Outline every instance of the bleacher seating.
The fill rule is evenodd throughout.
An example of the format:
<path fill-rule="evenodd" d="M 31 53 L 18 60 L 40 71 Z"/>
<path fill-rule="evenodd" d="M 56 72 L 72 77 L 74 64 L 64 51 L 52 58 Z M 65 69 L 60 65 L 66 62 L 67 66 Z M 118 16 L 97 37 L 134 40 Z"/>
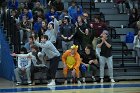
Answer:
<path fill-rule="evenodd" d="M 101 12 L 104 14 L 105 18 L 106 21 L 109 22 L 109 25 L 115 28 L 116 32 L 116 34 L 120 36 L 119 40 L 117 37 L 117 42 L 113 42 L 113 52 L 112 50 L 113 54 L 114 68 L 114 75 L 116 79 L 124 79 L 125 75 L 127 77 L 128 75 L 131 79 L 138 79 L 140 77 L 140 73 L 135 72 L 138 70 L 140 70 L 140 68 L 129 68 L 126 66 L 137 66 L 137 63 L 135 63 L 135 59 L 133 58 L 136 58 L 131 56 L 133 55 L 127 56 L 125 56 L 124 51 L 122 49 L 124 46 L 122 41 L 125 39 L 125 34 L 129 32 L 134 32 L 134 29 L 132 28 L 127 28 L 128 24 L 128 22 L 129 16 L 126 14 L 118 14 L 117 8 L 116 8 L 114 3 L 95 3 L 95 10 L 94 8 L 91 12 L 91 14 L 89 10 L 90 9 L 89 2 L 88 0 L 81 0 L 83 1 L 82 3 L 84 10 L 87 10 L 87 12 L 92 15 L 96 15 L 100 15 Z M 62 78 L 63 80 L 63 74 L 62 72 L 63 64 L 60 60 L 58 70 L 56 76 L 57 80 L 58 79 Z M 70 4 L 70 0 L 64 0 L 65 2 L 69 2 L 64 4 L 66 5 L 64 6 L 69 6 L 67 5 L 66 4 Z M 79 0 L 76 1 L 80 4 L 82 2 Z M 121 28 L 121 26 L 122 25 L 126 28 Z M 136 78 L 135 75 L 139 76 Z M 123 67 L 120 66 L 123 64 Z M 20 0 L 21 2 L 24 0 Z M 96 75 L 99 76 L 99 75 L 100 74 Z M 129 46 L 128 48 L 130 49 Z M 130 77 L 133 76 L 135 77 Z M 91 16 L 93 17 L 95 16 Z M 127 68 L 127 72 L 126 70 Z"/>
<path fill-rule="evenodd" d="M 111 8 L 107 9 L 101 8 L 100 11 L 101 12 L 106 15 L 107 14 L 114 14 L 114 15 L 118 14 L 118 10 L 115 8 L 111 9 L 113 8 L 109 9 Z"/>
<path fill-rule="evenodd" d="M 114 21 L 116 20 L 117 21 L 128 21 L 129 20 L 129 16 L 126 14 L 118 14 L 114 15 L 110 14 L 106 14 L 108 15 L 105 15 L 105 20 L 109 21 L 113 20 L 111 21 L 115 20 Z"/>
<path fill-rule="evenodd" d="M 128 26 L 128 21 L 116 21 L 112 20 L 114 21 L 109 21 L 109 25 L 116 28 L 120 28 L 122 24 L 124 28 Z M 106 18 L 106 17 L 105 16 L 105 18 Z"/>

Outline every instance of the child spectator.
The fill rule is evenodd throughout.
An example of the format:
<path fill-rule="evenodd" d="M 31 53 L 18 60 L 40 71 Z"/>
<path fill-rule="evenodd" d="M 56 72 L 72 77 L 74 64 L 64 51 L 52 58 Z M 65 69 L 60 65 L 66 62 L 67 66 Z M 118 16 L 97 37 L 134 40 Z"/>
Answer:
<path fill-rule="evenodd" d="M 27 54 L 27 52 L 26 48 L 22 47 L 20 51 L 20 54 L 16 54 L 14 53 L 10 55 L 18 57 L 18 60 L 17 65 L 18 65 L 16 69 L 14 71 L 16 78 L 17 82 L 16 85 L 20 85 L 22 82 L 22 81 L 20 77 L 20 75 L 26 75 L 27 77 L 28 82 L 27 80 L 27 82 L 30 86 L 31 82 L 31 78 L 30 75 L 31 77 L 30 73 L 31 75 L 30 70 L 31 62 L 31 58 L 30 54 Z"/>

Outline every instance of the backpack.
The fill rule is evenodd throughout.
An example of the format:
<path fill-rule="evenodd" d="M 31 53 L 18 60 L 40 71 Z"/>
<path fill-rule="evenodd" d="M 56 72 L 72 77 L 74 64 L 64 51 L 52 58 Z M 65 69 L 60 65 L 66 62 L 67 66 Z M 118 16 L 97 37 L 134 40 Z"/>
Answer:
<path fill-rule="evenodd" d="M 134 37 L 134 33 L 133 32 L 129 32 L 126 34 L 126 38 L 125 42 L 128 43 L 133 43 Z"/>

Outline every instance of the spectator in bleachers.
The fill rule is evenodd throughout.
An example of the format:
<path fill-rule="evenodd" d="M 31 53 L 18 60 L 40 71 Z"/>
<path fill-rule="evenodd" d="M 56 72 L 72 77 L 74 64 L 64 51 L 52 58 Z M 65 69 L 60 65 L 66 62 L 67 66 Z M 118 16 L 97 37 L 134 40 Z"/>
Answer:
<path fill-rule="evenodd" d="M 47 8 L 50 8 L 51 7 L 53 2 L 55 1 L 53 0 L 47 0 Z"/>
<path fill-rule="evenodd" d="M 53 44 L 48 40 L 48 36 L 47 35 L 43 35 L 42 37 L 41 35 L 41 43 L 39 43 L 37 39 L 36 41 L 34 40 L 35 45 L 41 48 L 42 50 L 42 51 L 38 53 L 38 56 L 41 61 L 45 63 L 46 61 L 45 62 L 44 58 L 46 55 L 47 57 L 50 61 L 49 70 L 51 80 L 52 79 L 50 83 L 47 85 L 56 85 L 55 81 L 55 77 L 57 70 L 60 58 L 60 53 L 59 52 Z"/>
<path fill-rule="evenodd" d="M 78 51 L 81 50 L 80 48 L 82 48 L 83 51 L 85 47 L 84 48 L 85 44 L 84 46 L 84 41 L 83 41 L 85 38 L 86 37 L 85 32 L 87 28 L 87 27 L 82 18 L 82 16 L 78 16 L 77 22 L 74 24 L 76 25 L 74 39 L 74 44 L 78 45 L 79 47 Z M 86 41 L 87 44 L 89 41 Z"/>
<path fill-rule="evenodd" d="M 29 22 L 33 22 L 33 18 L 32 11 L 30 11 L 28 7 L 25 6 L 22 12 L 19 17 L 21 21 L 24 14 L 25 15 L 26 15 L 28 19 Z"/>
<path fill-rule="evenodd" d="M 47 23 L 44 19 L 42 22 L 41 29 L 41 35 L 44 35 L 45 33 L 46 30 L 47 32 Z"/>
<path fill-rule="evenodd" d="M 88 13 L 84 12 L 83 15 L 82 19 L 83 19 L 84 22 L 88 28 L 90 27 L 89 22 L 90 24 L 90 20 L 88 18 Z"/>
<path fill-rule="evenodd" d="M 79 79 L 80 78 L 79 75 L 79 70 L 80 62 L 81 62 L 79 53 L 77 52 L 78 46 L 74 45 L 72 46 L 71 47 L 71 48 L 63 53 L 62 57 L 62 61 L 64 65 L 63 70 L 64 77 L 65 79 L 64 84 L 67 84 L 67 78 L 68 80 L 67 75 L 69 70 L 70 70 L 73 78 L 75 78 L 75 74 L 76 75 L 78 82 L 78 84 L 82 84 L 81 83 Z"/>
<path fill-rule="evenodd" d="M 37 14 L 38 11 L 42 11 L 40 12 L 44 13 L 44 11 L 42 7 L 41 6 L 40 2 L 36 2 L 34 8 L 32 10 L 33 15 Z"/>
<path fill-rule="evenodd" d="M 83 14 L 83 11 L 81 6 L 79 5 L 77 5 L 77 17 L 80 16 L 84 15 Z"/>
<path fill-rule="evenodd" d="M 104 29 L 106 29 L 107 26 L 106 23 L 101 20 L 99 16 L 97 16 L 94 18 L 94 22 L 92 22 L 90 23 L 90 27 L 92 31 L 93 37 L 92 36 L 93 40 L 92 43 L 94 51 L 96 48 L 97 42 L 97 38 L 101 36 L 100 35 Z"/>
<path fill-rule="evenodd" d="M 32 55 L 32 61 L 33 63 L 31 67 L 31 75 L 32 85 L 35 85 L 35 78 L 34 80 L 35 76 L 34 77 L 35 73 L 39 72 L 45 73 L 47 74 L 45 74 L 47 78 L 48 74 L 48 68 L 45 64 L 45 63 L 42 62 L 38 57 L 39 48 L 37 46 L 33 45 L 32 47 L 31 45 L 31 50 L 30 54 Z M 41 76 L 40 75 L 40 77 L 41 77 Z"/>
<path fill-rule="evenodd" d="M 77 6 L 75 1 L 73 0 L 71 2 L 71 6 L 69 6 L 68 10 L 68 14 L 71 16 L 72 20 L 71 19 L 72 24 L 76 24 L 75 23 L 77 20 Z"/>
<path fill-rule="evenodd" d="M 86 71 L 88 70 L 92 71 L 92 79 L 94 83 L 96 81 L 95 77 L 97 70 L 97 65 L 98 63 L 95 52 L 92 47 L 91 45 L 86 45 L 85 50 L 85 52 L 84 50 L 81 54 L 80 52 L 81 62 L 80 69 L 82 77 L 84 78 L 82 78 L 83 82 L 84 83 L 85 83 L 85 79 Z"/>
<path fill-rule="evenodd" d="M 138 20 L 138 15 L 139 17 L 138 12 L 136 8 L 133 8 L 131 11 L 130 15 L 129 16 L 129 22 L 128 26 L 131 27 L 136 28 L 136 23 Z"/>
<path fill-rule="evenodd" d="M 11 33 L 9 34 L 11 37 L 11 42 L 14 46 L 14 50 L 13 51 L 17 53 L 19 52 L 20 48 L 20 39 L 19 35 L 20 37 L 19 33 L 18 24 L 19 20 L 17 19 L 20 19 L 16 16 L 17 12 L 16 10 L 12 10 L 11 13 L 10 18 L 8 18 L 8 24 L 9 22 L 8 31 Z"/>
<path fill-rule="evenodd" d="M 136 57 L 139 57 L 140 59 L 140 30 L 139 30 L 137 35 L 134 37 L 134 42 L 133 40 L 134 45 L 134 49 L 136 52 Z M 139 63 L 139 60 L 138 61 Z"/>
<path fill-rule="evenodd" d="M 17 11 L 18 7 L 18 0 L 9 0 L 8 3 L 8 8 L 11 9 L 16 9 Z"/>
<path fill-rule="evenodd" d="M 87 44 L 92 44 L 92 40 L 93 40 L 91 36 L 92 36 L 92 34 L 90 30 L 88 29 L 90 28 L 86 28 L 84 32 L 84 34 L 82 34 L 82 39 L 81 37 L 82 41 L 81 44 L 82 50 L 84 50 Z"/>
<path fill-rule="evenodd" d="M 28 38 L 30 37 L 28 36 L 31 36 L 32 27 L 32 23 L 29 22 L 27 16 L 25 15 L 22 16 L 22 21 L 20 23 L 20 29 L 19 27 L 20 35 L 20 40 L 21 44 L 26 43 Z"/>
<path fill-rule="evenodd" d="M 51 6 L 50 11 L 48 11 L 45 15 L 45 17 L 48 23 L 52 21 L 52 16 L 54 16 L 57 20 L 58 18 L 58 13 L 56 11 L 54 6 Z"/>
<path fill-rule="evenodd" d="M 36 36 L 41 37 L 41 31 L 42 23 L 43 19 L 42 16 L 38 16 L 37 20 L 38 21 L 34 23 L 33 28 L 34 32 Z"/>
<path fill-rule="evenodd" d="M 37 20 L 38 16 L 41 16 L 44 21 L 45 19 L 44 12 L 40 7 L 33 16 L 34 22 L 34 23 L 38 21 Z"/>
<path fill-rule="evenodd" d="M 26 42 L 24 46 L 29 54 L 30 51 L 31 53 L 31 46 L 35 45 L 34 44 L 33 40 L 33 36 L 31 36 L 28 38 L 28 42 L 27 43 Z"/>
<path fill-rule="evenodd" d="M 101 78 L 100 82 L 103 83 L 104 81 L 104 70 L 105 64 L 106 62 L 108 67 L 110 79 L 112 83 L 115 82 L 113 78 L 113 65 L 112 52 L 112 48 L 111 39 L 109 39 L 109 34 L 107 30 L 105 30 L 101 33 L 100 37 L 101 35 L 101 42 L 96 46 L 101 49 L 99 58 L 100 64 L 100 80 Z"/>
<path fill-rule="evenodd" d="M 52 6 L 54 6 L 56 10 L 56 11 L 58 14 L 59 16 L 61 14 L 64 9 L 64 3 L 60 0 L 55 0 L 52 4 Z"/>
<path fill-rule="evenodd" d="M 20 85 L 22 82 L 21 77 L 20 79 L 20 75 L 26 75 L 27 77 L 27 82 L 30 86 L 31 82 L 31 75 L 30 70 L 31 62 L 31 58 L 30 54 L 27 54 L 27 52 L 26 48 L 22 47 L 20 51 L 20 54 L 16 54 L 14 53 L 10 55 L 14 56 L 19 58 L 18 59 L 17 66 L 18 66 L 14 71 L 16 77 L 16 81 L 17 81 L 16 85 Z"/>
<path fill-rule="evenodd" d="M 69 24 L 70 20 L 68 16 L 65 16 L 64 20 L 63 18 L 63 23 L 60 28 L 60 34 L 62 38 L 62 46 L 63 52 L 69 49 L 73 44 L 73 37 L 75 32 L 74 25 L 70 23 Z"/>
<path fill-rule="evenodd" d="M 139 0 L 127 0 L 129 4 L 130 8 L 131 9 L 135 8 L 138 9 L 139 5 L 138 7 L 139 3 Z"/>
<path fill-rule="evenodd" d="M 26 2 L 29 9 L 32 10 L 34 6 L 34 2 L 31 1 L 33 0 L 27 0 L 27 2 Z"/>
<path fill-rule="evenodd" d="M 119 12 L 120 14 L 125 13 L 126 13 L 126 6 L 125 2 L 127 1 L 124 0 L 116 0 L 115 2 L 117 3 Z"/>
<path fill-rule="evenodd" d="M 20 3 L 18 10 L 19 16 L 21 14 L 25 6 L 25 4 L 24 3 Z"/>
<path fill-rule="evenodd" d="M 48 25 L 48 29 L 45 31 L 45 35 L 48 35 L 48 40 L 54 44 L 56 47 L 56 41 L 59 27 L 59 24 L 57 20 L 53 15 L 52 18 L 54 22 L 49 22 Z"/>
<path fill-rule="evenodd" d="M 71 24 L 71 19 L 70 15 L 69 15 L 67 10 L 65 9 L 64 9 L 59 17 L 59 20 L 62 20 L 66 17 L 64 16 L 68 16 L 70 18 L 70 22 Z"/>

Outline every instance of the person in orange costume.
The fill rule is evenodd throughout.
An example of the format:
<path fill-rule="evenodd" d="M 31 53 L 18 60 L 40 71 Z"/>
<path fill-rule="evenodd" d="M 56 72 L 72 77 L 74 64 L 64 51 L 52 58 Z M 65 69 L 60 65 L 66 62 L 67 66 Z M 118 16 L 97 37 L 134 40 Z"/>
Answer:
<path fill-rule="evenodd" d="M 79 79 L 79 71 L 80 73 L 79 69 L 80 63 L 81 61 L 79 53 L 77 52 L 78 46 L 74 45 L 70 47 L 72 48 L 68 50 L 63 53 L 62 57 L 62 61 L 64 65 L 63 72 L 65 79 L 64 85 L 65 84 L 67 84 L 67 75 L 69 70 L 73 71 L 71 72 L 73 77 L 75 78 L 75 74 L 76 75 L 78 82 L 77 80 L 78 84 L 82 84 L 81 83 Z"/>

